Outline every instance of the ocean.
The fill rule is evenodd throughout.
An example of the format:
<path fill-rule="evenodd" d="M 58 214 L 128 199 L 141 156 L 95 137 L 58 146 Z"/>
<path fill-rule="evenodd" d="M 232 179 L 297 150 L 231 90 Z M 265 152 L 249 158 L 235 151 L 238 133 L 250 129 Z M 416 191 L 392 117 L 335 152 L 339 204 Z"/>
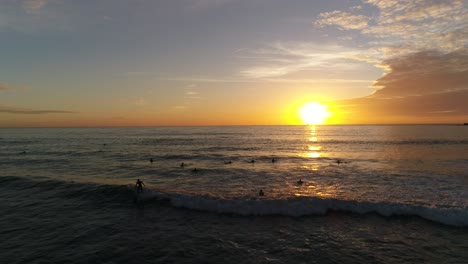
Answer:
<path fill-rule="evenodd" d="M 203 127 L 47 128 L 0 128 L 0 263 L 468 263 L 468 127 L 453 125 L 392 125 L 344 126 L 327 125 L 323 126 L 239 126 Z M 135 183 L 138 178 L 144 182 L 143 193 L 136 193 Z"/>

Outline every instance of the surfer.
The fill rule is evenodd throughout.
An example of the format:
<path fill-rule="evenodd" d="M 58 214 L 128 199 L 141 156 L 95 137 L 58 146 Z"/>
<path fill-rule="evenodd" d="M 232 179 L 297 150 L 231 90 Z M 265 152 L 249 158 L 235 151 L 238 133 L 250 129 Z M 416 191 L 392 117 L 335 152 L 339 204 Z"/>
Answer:
<path fill-rule="evenodd" d="M 137 193 L 143 192 L 143 187 L 145 184 L 139 179 L 137 179 L 136 186 L 137 189 Z"/>
<path fill-rule="evenodd" d="M 276 161 L 276 159 L 274 158 L 270 161 L 273 163 L 277 162 Z"/>
<path fill-rule="evenodd" d="M 302 179 L 299 179 L 297 182 L 298 185 L 302 185 L 303 183 Z"/>
<path fill-rule="evenodd" d="M 259 194 L 259 196 L 264 196 L 264 193 L 262 189 L 260 189 Z"/>
<path fill-rule="evenodd" d="M 180 165 L 181 168 L 184 168 L 185 165 L 183 161 Z"/>
<path fill-rule="evenodd" d="M 150 163 L 153 163 L 153 158 L 150 158 Z"/>
<path fill-rule="evenodd" d="M 197 173 L 198 172 L 197 168 L 194 168 L 192 171 L 192 173 Z"/>
<path fill-rule="evenodd" d="M 251 164 L 255 163 L 255 160 L 251 160 L 251 161 L 248 162 L 251 163 L 253 163 Z"/>

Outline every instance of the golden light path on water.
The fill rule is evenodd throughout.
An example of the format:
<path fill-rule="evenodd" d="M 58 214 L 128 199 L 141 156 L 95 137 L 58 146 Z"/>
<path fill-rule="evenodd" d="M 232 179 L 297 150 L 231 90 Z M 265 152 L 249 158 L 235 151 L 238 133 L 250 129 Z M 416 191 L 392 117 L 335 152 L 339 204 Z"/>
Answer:
<path fill-rule="evenodd" d="M 323 186 L 323 184 L 320 184 L 311 179 L 303 179 L 301 178 L 293 188 L 294 196 L 300 197 L 301 196 L 312 197 L 329 198 L 334 197 L 337 193 L 337 186 Z M 315 125 L 307 126 L 307 132 L 305 135 L 307 138 L 307 142 L 306 151 L 299 154 L 299 156 L 311 159 L 312 163 L 307 169 L 315 173 L 319 173 L 319 169 L 320 167 L 318 159 L 323 157 L 322 147 L 319 142 L 318 127 Z M 298 182 L 302 180 L 302 183 Z"/>

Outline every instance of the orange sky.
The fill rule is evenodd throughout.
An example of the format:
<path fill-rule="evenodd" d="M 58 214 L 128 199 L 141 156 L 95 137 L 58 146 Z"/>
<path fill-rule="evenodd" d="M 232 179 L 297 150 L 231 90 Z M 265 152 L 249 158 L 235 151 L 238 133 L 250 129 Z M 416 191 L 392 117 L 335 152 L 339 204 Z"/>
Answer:
<path fill-rule="evenodd" d="M 295 125 L 304 123 L 299 114 L 299 109 L 308 102 L 319 102 L 327 106 L 332 115 L 325 120 L 329 124 L 468 123 L 468 57 L 466 31 L 468 16 L 464 0 L 422 1 L 395 1 L 391 6 L 385 1 L 338 0 L 322 1 L 270 1 L 258 2 L 229 0 L 221 1 L 143 1 L 105 0 L 97 2 L 54 0 L 19 0 L 0 3 L 0 116 L 0 127 L 127 126 L 253 125 Z"/>

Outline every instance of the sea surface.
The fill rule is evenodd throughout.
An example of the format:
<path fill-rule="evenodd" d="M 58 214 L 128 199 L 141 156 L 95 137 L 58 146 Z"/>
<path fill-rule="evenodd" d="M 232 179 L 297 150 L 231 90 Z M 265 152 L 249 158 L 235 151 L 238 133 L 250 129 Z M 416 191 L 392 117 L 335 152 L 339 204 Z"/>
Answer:
<path fill-rule="evenodd" d="M 258 126 L 87 128 L 44 128 L 0 129 L 0 263 L 468 263 L 468 126 L 446 125 L 374 125 L 370 126 Z M 138 178 L 145 184 L 143 193 L 137 194 L 134 184 Z M 258 196 L 261 189 L 265 196 Z"/>

